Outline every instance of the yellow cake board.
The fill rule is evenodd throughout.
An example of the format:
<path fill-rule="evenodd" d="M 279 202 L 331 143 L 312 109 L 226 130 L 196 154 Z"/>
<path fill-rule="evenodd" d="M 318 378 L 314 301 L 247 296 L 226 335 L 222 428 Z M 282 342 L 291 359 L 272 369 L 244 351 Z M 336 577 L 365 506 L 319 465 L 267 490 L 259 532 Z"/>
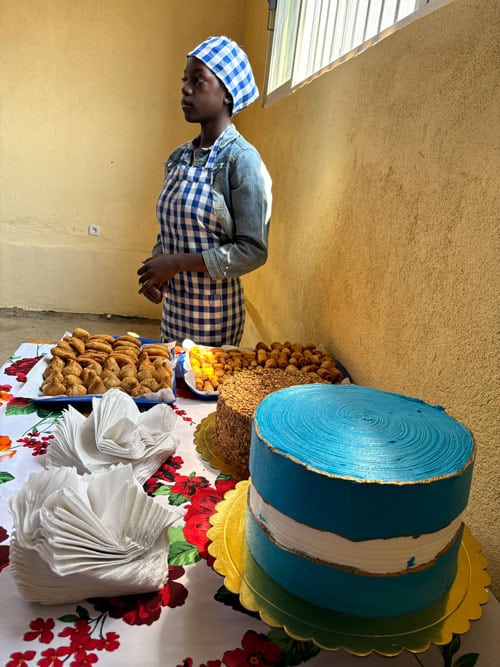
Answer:
<path fill-rule="evenodd" d="M 238 480 L 242 479 L 241 475 L 233 468 L 219 457 L 213 448 L 213 437 L 215 426 L 216 411 L 202 419 L 195 429 L 194 438 L 194 442 L 196 449 L 203 459 L 209 463 L 214 468 L 225 474 Z"/>
<path fill-rule="evenodd" d="M 470 621 L 481 618 L 482 607 L 488 600 L 489 575 L 486 571 L 487 562 L 480 552 L 480 544 L 474 539 L 466 525 L 459 555 L 457 576 L 447 596 L 437 603 L 421 611 L 403 616 L 379 619 L 365 618 L 342 614 L 314 606 L 290 594 L 269 578 L 252 558 L 245 541 L 244 528 L 249 480 L 239 482 L 234 490 L 228 491 L 210 521 L 212 525 L 207 534 L 210 540 L 209 551 L 215 559 L 214 568 L 221 575 L 228 590 L 239 595 L 241 603 L 248 610 L 258 612 L 263 621 L 273 627 L 282 627 L 290 637 L 302 641 L 312 640 L 320 649 L 331 650 L 344 649 L 355 656 L 365 656 L 375 652 L 388 657 L 397 655 L 403 651 L 418 653 L 426 651 L 432 644 L 443 645 L 451 641 L 453 634 L 464 634 L 470 629 Z"/>

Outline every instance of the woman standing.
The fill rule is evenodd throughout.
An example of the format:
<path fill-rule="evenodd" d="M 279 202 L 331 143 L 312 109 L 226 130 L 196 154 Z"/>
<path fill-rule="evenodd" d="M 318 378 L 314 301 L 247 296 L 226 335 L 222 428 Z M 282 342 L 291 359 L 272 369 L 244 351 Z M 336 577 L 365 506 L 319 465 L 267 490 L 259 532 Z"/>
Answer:
<path fill-rule="evenodd" d="M 218 346 L 225 344 L 239 345 L 242 336 L 245 317 L 244 296 L 240 277 L 264 264 L 267 258 L 268 230 L 271 207 L 271 179 L 256 149 L 242 137 L 231 121 L 232 117 L 257 99 L 259 94 L 247 56 L 236 43 L 223 36 L 209 38 L 189 53 L 183 78 L 181 105 L 186 121 L 200 124 L 200 134 L 191 141 L 176 148 L 165 164 L 165 179 L 157 204 L 160 232 L 152 254 L 138 270 L 141 293 L 156 304 L 164 300 L 161 330 L 162 341 L 180 341 L 189 338 L 200 344 Z"/>

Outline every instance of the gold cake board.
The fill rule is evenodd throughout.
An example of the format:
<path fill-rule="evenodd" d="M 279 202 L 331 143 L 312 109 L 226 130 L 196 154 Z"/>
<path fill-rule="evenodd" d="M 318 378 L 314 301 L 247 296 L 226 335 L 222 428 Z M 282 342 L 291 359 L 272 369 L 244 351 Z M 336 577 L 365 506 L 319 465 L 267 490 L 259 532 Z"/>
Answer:
<path fill-rule="evenodd" d="M 241 474 L 220 458 L 213 448 L 213 436 L 215 425 L 216 412 L 213 412 L 201 420 L 195 429 L 194 438 L 194 443 L 197 450 L 201 457 L 217 470 L 238 480 L 242 479 Z"/>
<path fill-rule="evenodd" d="M 300 641 L 312 640 L 320 649 L 331 650 L 344 649 L 355 656 L 365 656 L 375 652 L 387 657 L 394 656 L 406 650 L 415 653 L 426 651 L 432 644 L 443 645 L 451 641 L 453 634 L 465 634 L 469 629 L 471 620 L 478 620 L 482 614 L 481 605 L 487 603 L 490 578 L 486 570 L 487 562 L 480 552 L 481 546 L 473 537 L 466 525 L 459 553 L 457 577 L 445 599 L 419 612 L 397 617 L 377 619 L 350 616 L 314 606 L 290 594 L 269 578 L 253 559 L 245 544 L 244 527 L 249 480 L 239 482 L 234 490 L 228 491 L 210 520 L 212 526 L 207 533 L 210 540 L 209 551 L 215 559 L 214 568 L 224 579 L 225 586 L 232 592 L 238 594 L 242 605 L 250 611 L 257 612 L 265 623 L 272 627 L 282 627 L 290 637 Z"/>

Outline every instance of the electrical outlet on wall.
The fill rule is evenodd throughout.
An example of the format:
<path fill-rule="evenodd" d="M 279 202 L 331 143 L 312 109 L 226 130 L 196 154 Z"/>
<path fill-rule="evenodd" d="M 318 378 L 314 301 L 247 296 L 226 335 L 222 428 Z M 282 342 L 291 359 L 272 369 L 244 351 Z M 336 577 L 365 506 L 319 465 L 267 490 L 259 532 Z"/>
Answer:
<path fill-rule="evenodd" d="M 99 236 L 100 234 L 100 226 L 97 224 L 89 224 L 88 227 L 88 234 L 92 236 Z"/>

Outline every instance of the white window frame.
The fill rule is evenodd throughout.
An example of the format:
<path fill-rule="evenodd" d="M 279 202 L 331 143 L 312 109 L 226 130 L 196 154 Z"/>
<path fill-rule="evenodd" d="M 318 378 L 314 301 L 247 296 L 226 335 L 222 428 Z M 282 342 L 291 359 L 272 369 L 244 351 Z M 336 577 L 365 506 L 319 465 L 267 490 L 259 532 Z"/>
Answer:
<path fill-rule="evenodd" d="M 269 8 L 268 28 L 270 32 L 270 44 L 266 75 L 264 106 L 273 103 L 325 72 L 332 69 L 415 20 L 454 0 L 268 0 Z"/>

